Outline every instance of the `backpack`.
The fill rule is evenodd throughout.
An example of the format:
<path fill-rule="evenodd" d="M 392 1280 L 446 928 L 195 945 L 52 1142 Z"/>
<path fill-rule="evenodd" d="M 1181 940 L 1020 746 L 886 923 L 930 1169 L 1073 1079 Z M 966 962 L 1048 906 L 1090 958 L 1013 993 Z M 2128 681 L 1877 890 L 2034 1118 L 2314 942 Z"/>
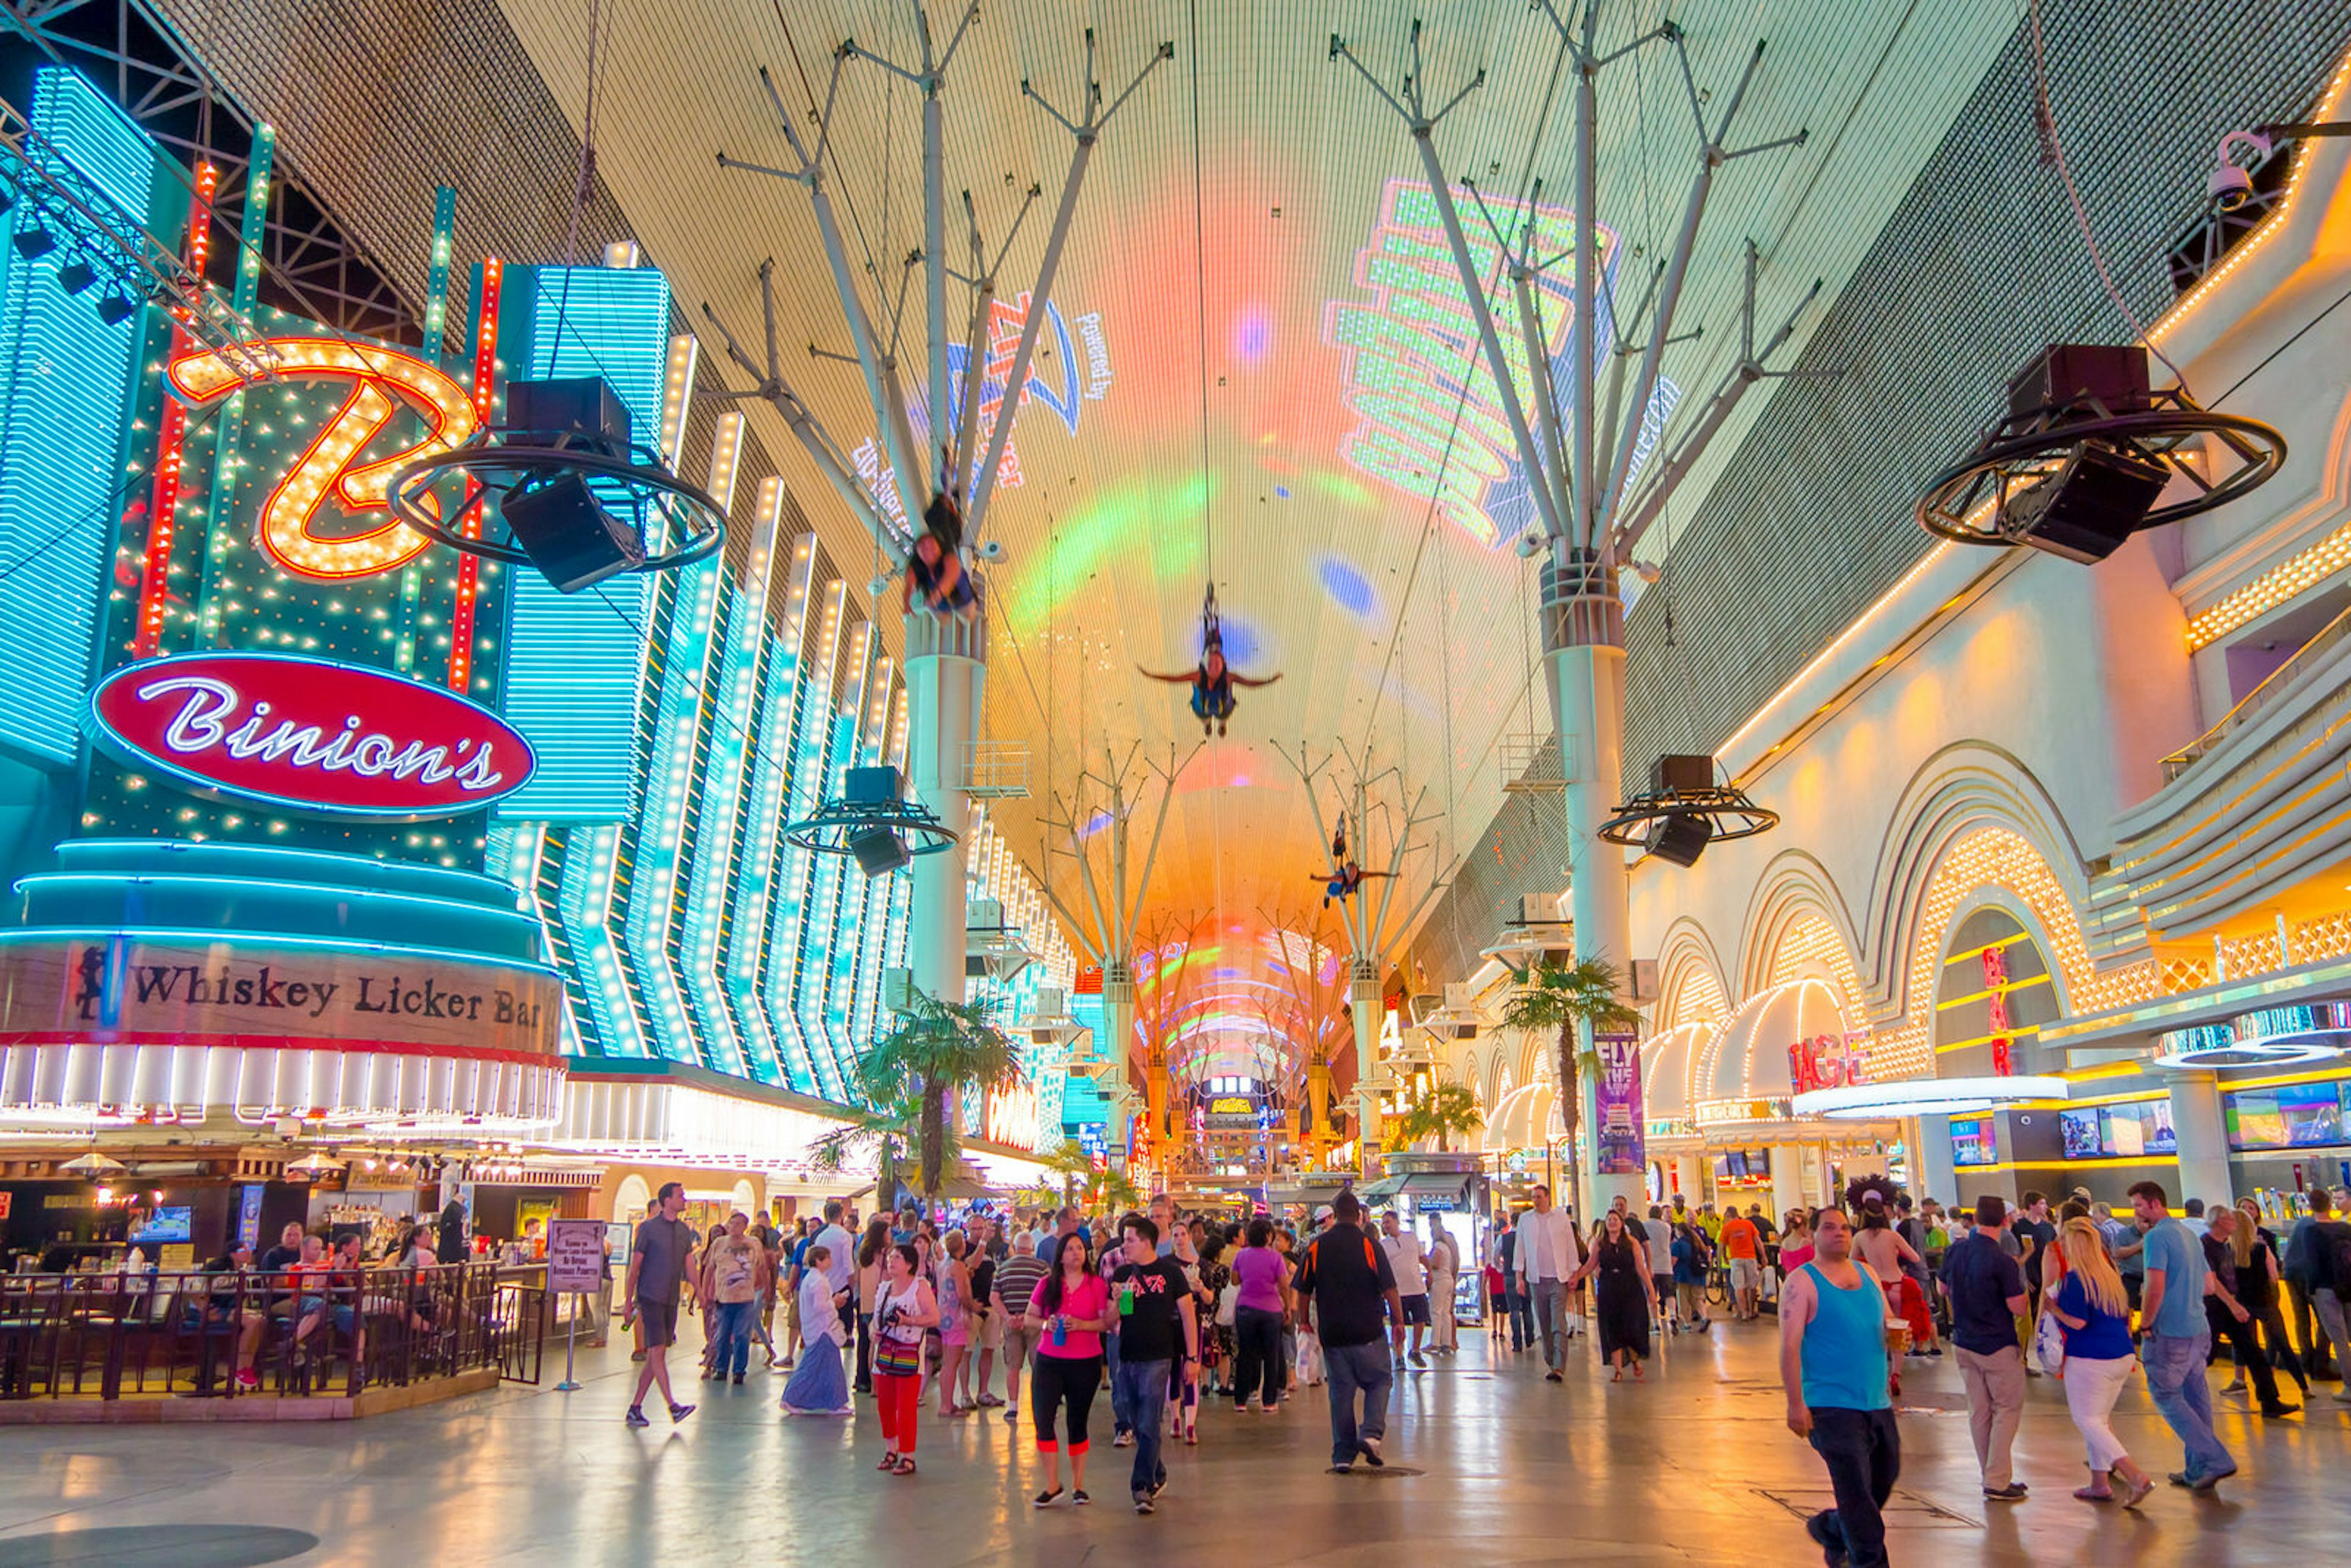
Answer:
<path fill-rule="evenodd" d="M 2313 1275 L 2315 1282 L 2331 1285 L 2339 1301 L 2351 1301 L 2351 1225 L 2337 1221 L 2316 1228 L 2313 1240 L 2324 1249 L 2313 1257 Z"/>

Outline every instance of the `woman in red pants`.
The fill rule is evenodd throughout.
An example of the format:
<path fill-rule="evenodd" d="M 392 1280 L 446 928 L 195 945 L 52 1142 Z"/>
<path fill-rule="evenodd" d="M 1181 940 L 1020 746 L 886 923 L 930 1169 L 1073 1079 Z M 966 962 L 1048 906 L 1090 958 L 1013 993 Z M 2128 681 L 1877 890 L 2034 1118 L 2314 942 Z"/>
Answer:
<path fill-rule="evenodd" d="M 874 1310 L 873 1385 L 886 1450 L 878 1469 L 901 1476 L 914 1475 L 925 1331 L 939 1322 L 938 1307 L 930 1286 L 920 1275 L 915 1248 L 900 1243 L 883 1253 L 884 1276 L 876 1292 Z"/>

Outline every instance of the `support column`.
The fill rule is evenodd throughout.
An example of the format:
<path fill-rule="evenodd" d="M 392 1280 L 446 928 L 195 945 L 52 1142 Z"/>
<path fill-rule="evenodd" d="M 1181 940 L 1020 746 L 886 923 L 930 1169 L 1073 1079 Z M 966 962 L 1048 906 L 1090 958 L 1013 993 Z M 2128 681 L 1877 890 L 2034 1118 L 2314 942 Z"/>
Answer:
<path fill-rule="evenodd" d="M 1971 1196 L 1959 1192 L 1948 1114 L 1936 1114 L 1916 1118 L 1910 1134 L 1919 1194 L 1950 1205 L 1968 1205 Z"/>
<path fill-rule="evenodd" d="M 1378 958 L 1359 956 L 1351 960 L 1349 1000 L 1356 1050 L 1356 1077 L 1358 1169 L 1367 1176 L 1376 1176 L 1375 1159 L 1379 1152 L 1380 1115 L 1377 1092 L 1371 1085 L 1378 1071 L 1378 1049 L 1381 1029 L 1382 998 Z"/>
<path fill-rule="evenodd" d="M 961 1003 L 966 999 L 967 883 L 971 812 L 963 778 L 964 763 L 978 730 L 985 676 L 985 623 L 917 613 L 905 618 L 905 676 L 909 695 L 907 752 L 912 792 L 956 838 L 948 850 L 914 859 L 908 962 L 915 984 L 933 998 Z"/>
<path fill-rule="evenodd" d="M 1544 569 L 1541 615 L 1555 723 L 1560 738 L 1567 821 L 1574 953 L 1579 961 L 1600 957 L 1618 970 L 1621 985 L 1629 989 L 1630 945 L 1629 880 L 1622 849 L 1598 838 L 1598 827 L 1612 816 L 1618 794 L 1623 760 L 1622 719 L 1625 681 L 1622 605 L 1616 595 L 1616 573 L 1595 552 L 1554 543 L 1554 559 Z M 1583 1151 L 1574 1155 L 1583 1202 L 1592 1213 L 1603 1212 L 1620 1193 L 1632 1204 L 1645 1201 L 1639 1176 L 1599 1178 L 1595 1172 L 1596 1061 L 1590 1026 L 1578 1026 Z"/>
<path fill-rule="evenodd" d="M 2218 1075 L 2210 1071 L 2179 1071 L 2171 1076 L 2168 1094 L 2178 1142 L 2179 1191 L 2170 1195 L 2175 1209 L 2191 1197 L 2203 1199 L 2209 1208 L 2234 1202 Z"/>
<path fill-rule="evenodd" d="M 1776 1227 L 1788 1212 L 1799 1207 L 1810 1207 L 1810 1196 L 1804 1176 L 1804 1150 L 1798 1145 L 1774 1145 L 1769 1150 L 1771 1170 L 1771 1220 Z"/>

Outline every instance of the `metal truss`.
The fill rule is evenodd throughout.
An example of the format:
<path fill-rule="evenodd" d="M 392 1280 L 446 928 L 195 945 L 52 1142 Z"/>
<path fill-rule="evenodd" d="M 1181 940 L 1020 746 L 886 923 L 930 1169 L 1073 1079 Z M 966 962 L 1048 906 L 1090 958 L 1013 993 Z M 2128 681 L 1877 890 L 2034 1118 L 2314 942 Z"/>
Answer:
<path fill-rule="evenodd" d="M 979 8 L 966 5 L 943 49 L 936 47 L 929 18 L 917 0 L 913 7 L 921 57 L 912 65 L 892 61 L 846 38 L 837 47 L 823 103 L 809 133 L 788 109 L 765 67 L 758 75 L 792 160 L 789 166 L 768 166 L 717 152 L 719 166 L 772 176 L 806 190 L 824 248 L 852 351 L 845 356 L 810 347 L 811 357 L 848 361 L 858 365 L 884 458 L 895 476 L 909 528 L 924 508 L 925 492 L 966 494 L 965 537 L 979 538 L 1086 173 L 1103 131 L 1159 64 L 1174 56 L 1173 42 L 1163 42 L 1123 91 L 1107 101 L 1093 77 L 1095 37 L 1086 29 L 1083 96 L 1077 118 L 1063 113 L 1024 78 L 1021 90 L 1072 136 L 1074 146 L 998 410 L 979 462 L 977 413 L 986 383 L 987 331 L 1000 267 L 1041 187 L 1032 185 L 990 265 L 969 191 L 962 193 L 973 272 L 958 276 L 949 267 L 943 120 L 949 68 Z M 834 169 L 831 135 L 843 71 L 862 59 L 915 87 L 922 98 L 925 240 L 905 259 L 894 300 L 887 279 L 872 267 L 875 299 L 870 304 L 853 265 L 827 184 Z M 729 342 L 731 357 L 756 379 L 751 396 L 771 402 L 893 563 L 903 563 L 904 549 L 876 494 L 846 464 L 844 444 L 827 433 L 785 381 L 776 354 L 770 296 L 767 363 L 755 364 L 705 305 L 705 315 Z M 915 266 L 924 269 L 925 405 L 935 451 L 916 453 L 900 356 L 907 289 Z M 948 284 L 951 277 L 967 283 L 974 296 L 960 340 L 967 349 L 954 440 L 946 440 L 950 399 Z"/>
<path fill-rule="evenodd" d="M 0 0 L 0 17 L 19 38 L 54 64 L 71 66 L 108 90 L 134 124 L 176 158 L 193 199 L 194 168 L 208 162 L 218 172 L 217 192 L 209 206 L 213 221 L 233 235 L 242 226 L 257 120 L 213 77 L 196 50 L 152 0 Z M 322 205 L 308 195 L 281 146 L 272 154 L 272 207 L 261 230 L 264 301 L 299 313 L 336 330 L 396 341 L 423 343 L 422 313 L 384 268 L 345 234 Z M 225 245 L 214 251 L 214 266 L 233 276 L 238 251 Z M 178 235 L 154 236 L 167 250 L 176 248 Z M 462 320 L 450 329 L 462 339 Z"/>

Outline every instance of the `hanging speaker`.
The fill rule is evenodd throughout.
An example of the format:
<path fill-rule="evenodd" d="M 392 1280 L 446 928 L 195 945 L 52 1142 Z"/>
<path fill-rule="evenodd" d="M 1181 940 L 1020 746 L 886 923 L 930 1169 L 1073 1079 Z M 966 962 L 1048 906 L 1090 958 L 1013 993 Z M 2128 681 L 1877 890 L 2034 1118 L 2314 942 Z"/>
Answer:
<path fill-rule="evenodd" d="M 912 857 L 904 842 L 896 831 L 887 827 L 873 827 L 852 832 L 847 838 L 848 847 L 866 876 L 872 877 L 893 872 L 910 863 Z"/>
<path fill-rule="evenodd" d="M 643 543 L 632 529 L 608 512 L 590 491 L 584 477 L 576 471 L 509 497 L 501 507 L 506 524 L 532 563 L 560 593 L 577 593 L 613 575 L 642 566 L 645 558 Z"/>
<path fill-rule="evenodd" d="M 1650 828 L 1645 845 L 1646 853 L 1676 865 L 1689 867 L 1700 857 L 1712 837 L 1712 823 L 1704 816 L 1676 812 L 1656 819 Z"/>

